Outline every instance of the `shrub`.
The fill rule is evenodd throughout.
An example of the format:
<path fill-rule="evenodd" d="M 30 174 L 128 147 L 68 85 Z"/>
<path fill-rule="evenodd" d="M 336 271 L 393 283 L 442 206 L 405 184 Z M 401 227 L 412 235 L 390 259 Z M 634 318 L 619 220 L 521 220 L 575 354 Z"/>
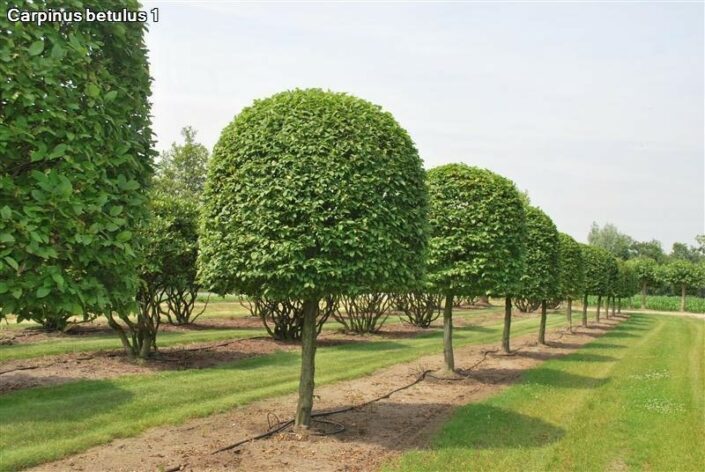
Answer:
<path fill-rule="evenodd" d="M 395 307 L 401 312 L 400 319 L 420 328 L 427 328 L 440 316 L 442 305 L 442 296 L 438 294 L 419 291 L 415 291 L 397 295 L 395 298 Z"/>
<path fill-rule="evenodd" d="M 195 281 L 196 271 L 195 265 L 198 248 L 197 230 L 197 208 L 194 202 L 185 198 L 159 193 L 155 193 L 150 203 L 151 212 L 150 217 L 137 231 L 137 236 L 144 244 L 141 252 L 142 262 L 139 268 L 140 286 L 137 296 L 137 308 L 136 321 L 126 314 L 116 313 L 107 313 L 110 326 L 117 331 L 127 352 L 133 356 L 148 357 L 153 349 L 156 349 L 156 338 L 162 314 L 186 321 L 190 320 L 198 290 L 198 286 Z M 163 310 L 163 304 L 167 304 L 167 310 Z"/>
<path fill-rule="evenodd" d="M 85 317 L 115 311 L 125 314 L 133 309 L 138 283 L 135 270 L 138 263 L 133 230 L 145 216 L 145 189 L 151 174 L 150 83 L 142 23 L 108 23 L 80 22 L 66 25 L 48 22 L 41 25 L 8 21 L 4 14 L 0 19 L 3 40 L 0 44 L 0 222 L 0 317 L 14 312 L 19 320 L 32 319 L 47 326 L 61 328 L 71 316 Z M 85 2 L 85 6 L 125 8 L 138 8 L 137 1 L 113 2 Z M 23 6 L 30 10 L 46 10 L 53 2 L 38 0 Z"/>
<path fill-rule="evenodd" d="M 369 333 L 375 333 L 379 331 L 389 315 L 393 300 L 388 294 L 377 292 L 357 295 L 342 296 L 338 305 L 338 309 L 333 314 L 334 319 L 342 324 L 346 330 L 360 334 Z"/>
<path fill-rule="evenodd" d="M 301 341 L 303 326 L 303 313 L 304 301 L 292 299 L 276 301 L 261 297 L 246 302 L 246 306 L 252 315 L 260 318 L 270 336 L 274 339 L 282 341 Z M 334 297 L 327 297 L 319 303 L 315 329 L 316 335 L 320 334 L 323 326 L 331 314 L 335 313 L 337 303 Z"/>
<path fill-rule="evenodd" d="M 279 300 L 303 299 L 302 364 L 299 400 L 295 422 L 298 427 L 309 427 L 311 419 L 315 346 L 315 322 L 320 300 L 328 296 L 355 295 L 374 291 L 389 292 L 404 291 L 422 284 L 425 252 L 427 200 L 422 163 L 411 139 L 390 115 L 371 103 L 345 94 L 310 89 L 285 92 L 257 102 L 244 110 L 224 129 L 211 157 L 204 193 L 200 263 L 201 276 L 206 286 L 218 293 L 238 292 L 250 296 Z"/>

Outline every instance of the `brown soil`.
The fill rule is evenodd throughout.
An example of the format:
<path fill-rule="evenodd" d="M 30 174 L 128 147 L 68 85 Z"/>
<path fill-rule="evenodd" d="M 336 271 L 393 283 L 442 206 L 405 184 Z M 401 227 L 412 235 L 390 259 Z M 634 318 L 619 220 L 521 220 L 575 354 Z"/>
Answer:
<path fill-rule="evenodd" d="M 287 420 L 295 409 L 296 395 L 289 395 L 261 401 L 225 413 L 188 421 L 181 425 L 154 428 L 134 438 L 120 439 L 59 461 L 42 465 L 33 470 L 97 470 L 114 471 L 159 470 L 219 470 L 365 471 L 377 469 L 382 463 L 409 449 L 425 447 L 432 436 L 458 406 L 483 399 L 505 388 L 520 377 L 521 373 L 548 359 L 564 355 L 603 334 L 622 319 L 603 321 L 600 327 L 576 328 L 575 335 L 560 330 L 549 333 L 550 346 L 536 345 L 534 335 L 514 339 L 515 354 L 506 356 L 496 352 L 497 346 L 467 346 L 455 350 L 456 365 L 469 369 L 467 378 L 457 381 L 440 380 L 430 377 L 385 399 L 359 409 L 325 418 L 345 425 L 345 431 L 340 434 L 325 436 L 304 436 L 289 432 L 246 444 L 237 449 L 214 454 L 215 450 L 265 431 L 268 427 L 268 413 Z M 439 354 L 380 370 L 366 377 L 316 388 L 316 411 L 361 403 L 411 383 L 426 369 L 441 369 L 443 357 Z"/>

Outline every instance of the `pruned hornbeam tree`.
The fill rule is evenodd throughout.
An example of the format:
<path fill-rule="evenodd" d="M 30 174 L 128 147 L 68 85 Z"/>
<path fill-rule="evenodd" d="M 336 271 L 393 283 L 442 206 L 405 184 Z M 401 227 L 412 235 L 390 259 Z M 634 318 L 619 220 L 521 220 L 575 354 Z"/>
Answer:
<path fill-rule="evenodd" d="M 436 291 L 443 294 L 444 358 L 446 370 L 453 371 L 455 367 L 452 340 L 452 316 L 454 298 L 460 296 L 485 296 L 489 293 L 508 294 L 514 291 L 523 268 L 524 238 L 524 227 L 525 223 L 523 205 L 519 192 L 511 181 L 487 170 L 460 164 L 448 164 L 430 170 L 427 175 L 430 203 L 429 221 L 430 229 L 428 264 L 428 279 Z"/>
<path fill-rule="evenodd" d="M 615 257 L 610 255 L 607 261 L 607 284 L 605 292 L 605 316 L 608 320 L 610 318 L 609 311 L 611 306 L 614 306 L 616 296 L 618 291 L 619 279 L 619 272 L 618 261 Z"/>
<path fill-rule="evenodd" d="M 575 241 L 572 237 L 564 233 L 559 233 L 559 264 L 560 272 L 559 285 L 561 298 L 566 299 L 566 314 L 569 325 L 569 331 L 573 332 L 572 313 L 572 303 L 575 298 L 580 296 L 584 291 L 585 277 L 585 270 L 583 257 L 581 248 L 579 243 Z"/>
<path fill-rule="evenodd" d="M 524 270 L 520 280 L 519 297 L 540 302 L 541 306 L 541 316 L 538 337 L 538 343 L 545 344 L 545 332 L 547 317 L 547 300 L 558 297 L 560 292 L 559 243 L 559 235 L 554 223 L 541 209 L 527 204 L 525 208 L 526 218 L 526 250 Z"/>
<path fill-rule="evenodd" d="M 581 244 L 581 248 L 585 267 L 585 290 L 583 296 L 583 302 L 582 325 L 587 328 L 588 295 L 594 295 L 598 297 L 597 320 L 599 323 L 599 312 L 603 294 L 607 293 L 609 280 L 608 276 L 609 266 L 609 260 L 614 257 L 610 253 L 603 249 L 598 247 Z"/>
<path fill-rule="evenodd" d="M 674 260 L 659 268 L 657 273 L 660 280 L 669 285 L 673 286 L 675 290 L 679 293 L 681 298 L 680 305 L 680 312 L 686 312 L 686 297 L 688 288 L 705 287 L 705 266 L 701 265 L 685 260 Z"/>
<path fill-rule="evenodd" d="M 310 428 L 313 400 L 316 342 L 316 319 L 321 316 L 319 301 L 330 296 L 354 295 L 378 291 L 388 293 L 406 292 L 422 285 L 426 250 L 427 198 L 422 162 L 411 139 L 390 114 L 373 104 L 346 94 L 308 89 L 288 91 L 258 101 L 241 111 L 223 131 L 210 160 L 203 198 L 200 263 L 200 272 L 204 286 L 219 294 L 234 292 L 277 300 L 302 299 L 301 370 L 295 425 L 299 428 Z"/>
<path fill-rule="evenodd" d="M 41 25 L 6 21 L 0 19 L 0 56 L 11 60 L 0 60 L 0 216 L 0 318 L 14 313 L 19 321 L 30 319 L 48 327 L 62 329 L 71 317 L 86 318 L 113 312 L 128 314 L 135 310 L 135 296 L 139 287 L 137 272 L 140 248 L 133 231 L 147 215 L 147 190 L 152 172 L 152 138 L 149 97 L 150 83 L 143 23 L 109 23 L 85 22 L 65 27 L 47 21 Z M 137 0 L 102 2 L 102 7 L 139 9 Z M 31 9 L 38 11 L 57 6 L 56 2 L 37 0 L 31 3 Z"/>
<path fill-rule="evenodd" d="M 641 309 L 646 309 L 646 299 L 649 286 L 650 286 L 657 282 L 657 270 L 658 264 L 654 259 L 646 257 L 640 257 L 629 260 L 630 265 L 635 274 L 639 284 L 641 297 L 640 304 Z"/>

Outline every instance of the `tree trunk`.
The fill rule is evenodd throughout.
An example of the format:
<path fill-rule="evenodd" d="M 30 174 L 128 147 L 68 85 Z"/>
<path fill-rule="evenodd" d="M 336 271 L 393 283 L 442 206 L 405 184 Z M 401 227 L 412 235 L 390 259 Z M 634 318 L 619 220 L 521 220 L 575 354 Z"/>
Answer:
<path fill-rule="evenodd" d="M 643 281 L 642 285 L 641 294 L 641 310 L 645 309 L 646 305 L 647 287 L 647 283 Z"/>
<path fill-rule="evenodd" d="M 622 302 L 622 297 L 618 298 L 618 309 L 617 313 L 621 314 Z"/>
<path fill-rule="evenodd" d="M 587 322 L 588 316 L 587 318 L 588 301 L 588 297 L 587 293 L 585 294 L 584 295 L 583 303 L 582 320 L 582 324 L 583 328 L 588 326 Z"/>
<path fill-rule="evenodd" d="M 616 297 L 613 296 L 612 299 L 611 313 L 612 317 L 615 317 L 616 313 Z"/>
<path fill-rule="evenodd" d="M 314 300 L 305 300 L 303 307 L 302 348 L 301 368 L 299 390 L 299 395 L 295 419 L 295 426 L 299 428 L 309 428 L 311 424 L 311 416 L 313 404 L 314 379 L 315 369 L 316 335 L 316 316 L 318 309 L 318 302 Z"/>
<path fill-rule="evenodd" d="M 546 328 L 547 310 L 547 301 L 542 299 L 541 304 L 541 313 L 540 326 L 538 340 L 539 343 L 545 345 L 545 332 Z"/>
<path fill-rule="evenodd" d="M 510 353 L 510 333 L 511 323 L 512 305 L 511 298 L 508 294 L 505 299 L 505 305 L 504 326 L 502 340 L 502 347 L 504 352 L 508 354 Z"/>
<path fill-rule="evenodd" d="M 602 295 L 598 295 L 597 306 L 596 319 L 599 324 L 600 318 L 600 313 L 602 301 Z"/>
<path fill-rule="evenodd" d="M 444 330 L 443 334 L 444 348 L 444 357 L 446 369 L 450 371 L 454 371 L 454 359 L 452 343 L 452 319 L 453 297 L 452 293 L 447 293 L 444 308 L 443 324 Z"/>
<path fill-rule="evenodd" d="M 686 286 L 685 284 L 681 284 L 681 299 L 680 310 L 681 312 L 685 312 L 686 304 Z"/>
<path fill-rule="evenodd" d="M 609 319 L 609 311 L 610 301 L 610 297 L 611 296 L 607 295 L 605 301 L 605 318 L 608 319 Z"/>
<path fill-rule="evenodd" d="M 573 332 L 572 323 L 572 298 L 569 296 L 567 299 L 567 318 L 569 325 L 569 332 L 571 333 Z"/>

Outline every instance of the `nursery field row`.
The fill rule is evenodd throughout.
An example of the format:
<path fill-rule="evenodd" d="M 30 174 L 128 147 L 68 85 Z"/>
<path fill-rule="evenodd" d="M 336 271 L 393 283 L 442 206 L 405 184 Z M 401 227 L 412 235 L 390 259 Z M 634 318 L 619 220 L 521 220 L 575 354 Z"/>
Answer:
<path fill-rule="evenodd" d="M 4 433 L 0 439 L 1 470 L 12 470 L 59 458 L 120 437 L 133 436 L 153 426 L 180 423 L 189 418 L 210 415 L 263 398 L 296 391 L 299 378 L 300 355 L 296 352 L 279 352 L 274 354 L 242 360 L 207 369 L 166 372 L 143 376 L 128 376 L 110 380 L 82 381 L 51 387 L 36 388 L 0 395 L 0 421 L 4 426 Z M 412 338 L 349 343 L 319 348 L 316 365 L 317 373 L 316 384 L 320 385 L 366 375 L 380 368 L 439 352 L 443 333 L 433 331 Z M 498 325 L 457 327 L 454 340 L 455 345 L 499 343 L 502 327 Z M 537 332 L 539 318 L 529 318 L 512 323 L 512 336 L 518 336 Z M 548 323 L 549 328 L 565 326 L 564 315 L 550 315 Z M 62 434 L 68 430 L 72 431 L 71 435 Z"/>

